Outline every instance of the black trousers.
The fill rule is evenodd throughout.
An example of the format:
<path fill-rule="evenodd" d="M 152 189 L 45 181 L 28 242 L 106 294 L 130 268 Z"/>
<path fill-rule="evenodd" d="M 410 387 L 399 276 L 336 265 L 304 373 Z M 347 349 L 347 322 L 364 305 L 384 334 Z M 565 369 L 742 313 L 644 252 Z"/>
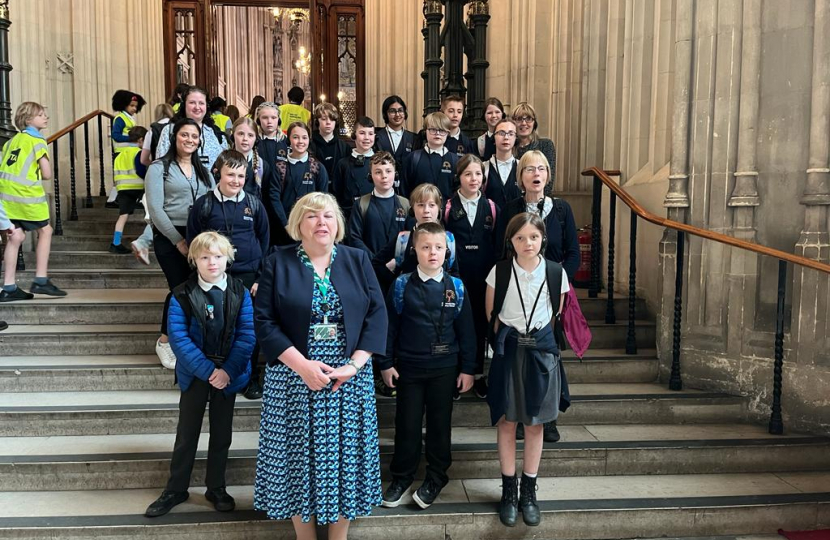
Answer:
<path fill-rule="evenodd" d="M 209 443 L 206 478 L 206 487 L 211 490 L 226 486 L 225 475 L 229 450 L 232 440 L 232 424 L 236 394 L 227 396 L 221 391 L 215 389 L 207 382 L 194 378 L 189 388 L 181 394 L 179 406 L 179 418 L 175 443 L 171 462 L 170 475 L 166 490 L 177 492 L 184 492 L 188 490 L 198 445 L 205 409 L 209 400 Z"/>
<path fill-rule="evenodd" d="M 250 359 L 251 369 L 251 381 L 258 380 L 261 372 L 259 364 L 259 356 L 260 348 L 257 340 Z M 230 275 L 241 280 L 243 284 L 249 291 L 255 282 L 256 276 L 256 272 L 251 272 L 233 273 L 231 270 Z M 255 302 L 255 297 L 251 299 Z"/>
<path fill-rule="evenodd" d="M 404 366 L 398 368 L 400 377 L 397 383 L 395 429 L 395 447 L 390 469 L 394 479 L 412 483 L 420 461 L 422 442 L 422 420 L 426 414 L 425 454 L 427 463 L 426 476 L 441 486 L 446 485 L 449 479 L 447 472 L 452 463 L 451 446 L 451 434 L 453 401 L 452 397 L 457 377 L 457 370 L 455 366 L 437 369 L 412 368 Z"/>
<path fill-rule="evenodd" d="M 167 335 L 167 330 L 168 314 L 169 306 L 172 290 L 177 286 L 185 282 L 193 271 L 188 262 L 186 257 L 180 253 L 176 246 L 165 236 L 160 232 L 154 228 L 153 232 L 154 252 L 164 274 L 171 292 L 166 296 L 161 326 L 161 333 Z M 186 227 L 176 227 L 176 229 L 184 238 L 186 235 Z"/>
<path fill-rule="evenodd" d="M 486 292 L 486 281 L 479 279 L 470 279 L 464 282 L 467 292 L 465 300 L 469 300 L 473 317 L 474 329 L 476 336 L 476 367 L 475 374 L 479 375 L 484 373 L 484 365 L 487 347 L 487 338 L 488 328 L 486 316 L 485 300 Z"/>

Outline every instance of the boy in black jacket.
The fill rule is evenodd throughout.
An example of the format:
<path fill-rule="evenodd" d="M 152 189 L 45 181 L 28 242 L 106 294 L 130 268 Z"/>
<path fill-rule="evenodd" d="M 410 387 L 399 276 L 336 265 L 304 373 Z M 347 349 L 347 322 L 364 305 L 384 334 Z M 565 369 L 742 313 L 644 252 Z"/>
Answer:
<path fill-rule="evenodd" d="M 336 165 L 332 180 L 333 192 L 348 223 L 353 204 L 362 196 L 371 193 L 373 188 L 370 159 L 374 153 L 373 148 L 375 141 L 375 125 L 371 118 L 363 117 L 357 119 L 353 135 L 355 146 L 350 155 L 341 159 Z"/>
<path fill-rule="evenodd" d="M 421 424 L 426 414 L 426 451 L 427 467 L 425 481 L 413 495 L 415 502 L 424 509 L 429 507 L 449 480 L 447 472 L 452 462 L 451 449 L 451 423 L 454 388 L 464 392 L 473 386 L 476 348 L 471 309 L 461 280 L 444 274 L 444 259 L 448 256 L 445 231 L 439 223 L 427 222 L 413 230 L 413 242 L 418 261 L 417 271 L 399 276 L 387 295 L 387 311 L 389 318 L 386 355 L 378 360 L 386 385 L 397 388 L 395 430 L 395 450 L 390 468 L 393 480 L 383 495 L 383 507 L 397 507 L 414 480 L 421 454 Z M 460 359 L 461 374 L 456 370 Z"/>
<path fill-rule="evenodd" d="M 352 210 L 349 222 L 349 245 L 365 250 L 370 258 L 396 238 L 399 232 L 405 229 L 410 207 L 409 201 L 402 197 L 396 195 L 394 190 L 396 161 L 392 154 L 384 150 L 372 155 L 370 162 L 372 180 L 374 187 L 372 192 L 359 198 Z"/>
<path fill-rule="evenodd" d="M 476 154 L 475 143 L 461 131 L 460 125 L 462 121 L 464 113 L 464 103 L 462 98 L 457 95 L 449 95 L 442 100 L 442 111 L 448 118 L 450 122 L 450 127 L 448 136 L 444 144 L 450 152 L 456 154 L 459 159 L 466 154 Z"/>
<path fill-rule="evenodd" d="M 226 150 L 219 155 L 214 165 L 213 173 L 217 183 L 215 190 L 197 199 L 188 217 L 187 230 L 187 243 L 191 243 L 196 236 L 205 231 L 216 231 L 228 238 L 234 248 L 234 264 L 228 268 L 228 273 L 233 277 L 240 279 L 253 298 L 256 294 L 260 264 L 269 247 L 269 224 L 264 205 L 257 197 L 246 193 L 243 189 L 246 179 L 248 161 L 242 154 L 234 150 Z M 246 398 L 253 399 L 261 397 L 260 372 L 257 362 L 258 348 L 251 357 L 251 381 L 244 393 Z"/>
<path fill-rule="evenodd" d="M 317 129 L 313 133 L 310 151 L 324 166 L 329 177 L 333 177 L 335 165 L 342 159 L 350 155 L 351 149 L 348 143 L 337 136 L 336 129 L 340 116 L 335 106 L 327 101 L 317 105 L 314 109 L 314 117 L 317 121 Z"/>

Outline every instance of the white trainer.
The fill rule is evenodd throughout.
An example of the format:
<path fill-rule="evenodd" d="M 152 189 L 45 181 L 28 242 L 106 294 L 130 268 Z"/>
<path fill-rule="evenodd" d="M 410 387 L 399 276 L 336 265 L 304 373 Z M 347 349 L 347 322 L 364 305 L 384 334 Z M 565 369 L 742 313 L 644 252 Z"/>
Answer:
<path fill-rule="evenodd" d="M 131 242 L 131 248 L 134 255 L 139 261 L 146 265 L 150 265 L 149 253 L 149 249 L 142 244 L 137 241 Z"/>
<path fill-rule="evenodd" d="M 169 342 L 168 343 L 164 343 L 158 340 L 156 344 L 155 351 L 163 367 L 170 369 L 175 369 L 176 363 L 176 357 Z"/>

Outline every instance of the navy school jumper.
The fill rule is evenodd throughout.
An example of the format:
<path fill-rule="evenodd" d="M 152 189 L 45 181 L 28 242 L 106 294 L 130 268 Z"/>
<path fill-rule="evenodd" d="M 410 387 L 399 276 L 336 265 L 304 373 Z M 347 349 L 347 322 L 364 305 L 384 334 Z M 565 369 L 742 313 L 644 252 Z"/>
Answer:
<path fill-rule="evenodd" d="M 380 250 L 396 239 L 399 232 L 405 229 L 408 218 L 407 214 L 396 194 L 387 198 L 380 198 L 372 194 L 365 215 L 361 213 L 359 203 L 355 204 L 349 219 L 349 229 L 348 236 L 350 245 L 365 251 L 371 259 Z"/>
<path fill-rule="evenodd" d="M 367 156 L 356 157 L 350 154 L 338 162 L 334 170 L 333 182 L 333 192 L 343 212 L 345 218 L 348 222 L 352 208 L 361 196 L 372 192 L 374 185 L 371 178 L 371 158 Z"/>
<path fill-rule="evenodd" d="M 518 160 L 515 160 L 510 173 L 506 179 L 501 177 L 498 167 L 491 162 L 486 162 L 488 167 L 484 192 L 485 196 L 494 202 L 500 210 L 505 211 L 508 201 L 521 197 L 522 194 L 517 184 L 517 172 Z"/>
<path fill-rule="evenodd" d="M 405 160 L 413 151 L 416 147 L 416 141 L 417 135 L 413 132 L 404 129 L 399 146 L 393 151 L 391 139 L 388 131 L 385 129 L 376 130 L 376 139 L 374 147 L 374 152 L 386 151 L 392 154 L 396 161 L 396 165 L 394 189 L 397 194 L 402 194 L 401 178 L 402 170 Z"/>
<path fill-rule="evenodd" d="M 454 186 L 456 181 L 455 172 L 458 159 L 457 155 L 448 151 L 443 157 L 436 153 L 428 152 L 424 149 L 420 149 L 411 153 L 406 159 L 401 180 L 402 186 L 402 194 L 408 197 L 414 188 L 421 184 L 427 183 L 437 186 L 442 195 L 444 201 L 449 200 L 454 190 Z"/>

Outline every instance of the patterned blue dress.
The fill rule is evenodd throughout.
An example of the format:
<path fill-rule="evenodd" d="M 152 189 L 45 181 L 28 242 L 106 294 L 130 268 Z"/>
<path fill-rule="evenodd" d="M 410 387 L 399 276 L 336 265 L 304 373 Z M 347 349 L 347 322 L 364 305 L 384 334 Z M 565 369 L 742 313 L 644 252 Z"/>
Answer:
<path fill-rule="evenodd" d="M 255 484 L 254 508 L 265 511 L 270 519 L 286 519 L 300 515 L 303 522 L 309 522 L 314 516 L 319 524 L 335 523 L 342 516 L 352 521 L 359 516 L 370 515 L 373 507 L 380 505 L 382 499 L 379 449 L 372 369 L 368 366 L 333 393 L 329 388 L 316 392 L 309 389 L 298 374 L 283 364 L 267 367 L 263 394 L 259 446 Z M 337 325 L 336 339 L 314 341 L 311 327 L 308 335 L 309 357 L 335 368 L 347 363 L 342 307 L 339 296 L 329 280 L 322 280 L 327 287 L 325 302 L 319 287 L 314 287 L 311 316 L 312 325 L 324 322 L 321 304 L 328 303 L 328 322 Z M 315 272 L 311 263 L 301 246 L 296 254 L 311 271 Z M 336 246 L 331 258 L 336 257 Z"/>

